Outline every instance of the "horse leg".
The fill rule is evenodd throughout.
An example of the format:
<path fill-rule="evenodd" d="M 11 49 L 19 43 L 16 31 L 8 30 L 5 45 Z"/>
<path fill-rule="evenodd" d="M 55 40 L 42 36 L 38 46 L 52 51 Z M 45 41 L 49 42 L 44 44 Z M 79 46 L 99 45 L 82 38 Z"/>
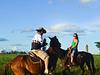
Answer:
<path fill-rule="evenodd" d="M 15 66 L 11 66 L 12 72 L 13 70 L 14 75 L 25 75 L 23 70 L 21 70 L 23 69 Z"/>
<path fill-rule="evenodd" d="M 84 69 L 84 64 L 81 64 L 80 67 L 82 71 L 82 75 L 84 75 L 85 70 Z"/>
<path fill-rule="evenodd" d="M 86 63 L 87 66 L 90 73 L 88 74 L 93 75 L 93 73 L 92 68 L 90 63 Z"/>
<path fill-rule="evenodd" d="M 15 75 L 24 75 L 24 72 L 23 71 L 19 69 L 20 70 L 14 70 L 13 68 L 12 72 L 13 71 Z"/>
<path fill-rule="evenodd" d="M 63 70 L 62 71 L 61 75 L 66 75 L 66 70 L 65 69 Z"/>

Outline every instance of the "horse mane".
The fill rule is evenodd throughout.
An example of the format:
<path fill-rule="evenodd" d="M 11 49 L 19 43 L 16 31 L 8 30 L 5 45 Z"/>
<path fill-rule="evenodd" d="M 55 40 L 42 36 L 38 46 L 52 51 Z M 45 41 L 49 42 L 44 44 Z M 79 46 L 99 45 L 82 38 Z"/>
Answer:
<path fill-rule="evenodd" d="M 65 50 L 61 48 L 61 44 L 56 36 L 53 37 L 49 39 L 51 40 L 50 43 L 50 49 L 49 47 L 50 52 L 52 52 L 58 55 L 59 58 L 63 59 L 64 58 L 66 54 L 66 50 Z M 53 50 L 52 48 L 53 46 Z"/>

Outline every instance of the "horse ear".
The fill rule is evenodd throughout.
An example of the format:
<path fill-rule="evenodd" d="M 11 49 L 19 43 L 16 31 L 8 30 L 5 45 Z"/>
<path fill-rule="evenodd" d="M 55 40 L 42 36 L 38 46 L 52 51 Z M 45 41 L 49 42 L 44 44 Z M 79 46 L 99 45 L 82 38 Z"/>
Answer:
<path fill-rule="evenodd" d="M 54 38 L 57 38 L 55 35 Z"/>
<path fill-rule="evenodd" d="M 51 37 L 48 38 L 51 39 Z"/>

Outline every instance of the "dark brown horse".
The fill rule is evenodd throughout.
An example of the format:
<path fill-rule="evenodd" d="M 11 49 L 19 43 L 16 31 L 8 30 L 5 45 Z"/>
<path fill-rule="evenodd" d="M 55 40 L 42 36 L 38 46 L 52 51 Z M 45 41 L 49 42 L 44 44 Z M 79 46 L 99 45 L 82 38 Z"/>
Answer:
<path fill-rule="evenodd" d="M 95 71 L 94 63 L 94 59 L 92 54 L 82 51 L 83 52 L 79 52 L 77 53 L 79 54 L 75 55 L 74 59 L 75 57 L 74 63 L 75 61 L 75 65 L 79 65 L 82 71 L 82 75 L 84 75 L 84 70 L 85 72 L 84 68 L 84 64 L 86 63 L 86 67 L 87 66 L 90 73 L 90 75 L 94 75 L 94 69 Z M 64 73 L 67 69 L 71 69 L 69 68 L 70 62 L 70 54 L 69 50 L 65 50 L 61 49 L 61 44 L 57 38 L 56 36 L 52 38 L 51 39 L 50 43 L 52 44 L 53 43 L 56 45 L 58 45 L 58 49 L 57 47 L 54 51 L 56 52 L 53 52 L 57 55 L 59 55 L 57 56 L 61 59 L 64 70 L 63 71 Z M 65 73 L 63 74 L 65 75 Z M 55 41 L 55 42 L 54 43 L 54 41 Z"/>
<path fill-rule="evenodd" d="M 29 75 L 40 75 L 44 74 L 44 63 L 41 59 L 39 60 L 35 59 L 37 60 L 32 61 L 31 57 L 28 55 L 19 55 L 16 57 L 7 64 L 5 64 L 4 69 L 2 75 L 7 75 L 7 72 L 9 68 L 13 71 L 14 75 L 26 75 L 27 72 L 31 74 Z M 50 71 L 54 71 L 56 67 L 57 59 L 58 59 L 57 54 L 56 56 L 53 52 L 54 49 L 55 51 L 55 47 L 54 44 L 50 44 L 50 46 L 46 52 L 47 52 L 50 58 L 49 59 L 49 69 Z"/>

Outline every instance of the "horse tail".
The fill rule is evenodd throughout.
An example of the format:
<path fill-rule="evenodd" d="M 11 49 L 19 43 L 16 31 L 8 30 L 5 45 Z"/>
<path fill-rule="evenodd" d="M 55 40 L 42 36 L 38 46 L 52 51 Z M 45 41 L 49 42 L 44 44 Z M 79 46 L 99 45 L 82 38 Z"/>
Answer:
<path fill-rule="evenodd" d="M 10 69 L 11 63 L 6 63 L 8 64 L 5 64 L 2 71 L 2 75 L 7 75 L 8 70 Z"/>
<path fill-rule="evenodd" d="M 94 58 L 92 54 L 91 55 L 91 64 L 93 73 L 94 75 L 95 69 L 94 62 Z"/>

